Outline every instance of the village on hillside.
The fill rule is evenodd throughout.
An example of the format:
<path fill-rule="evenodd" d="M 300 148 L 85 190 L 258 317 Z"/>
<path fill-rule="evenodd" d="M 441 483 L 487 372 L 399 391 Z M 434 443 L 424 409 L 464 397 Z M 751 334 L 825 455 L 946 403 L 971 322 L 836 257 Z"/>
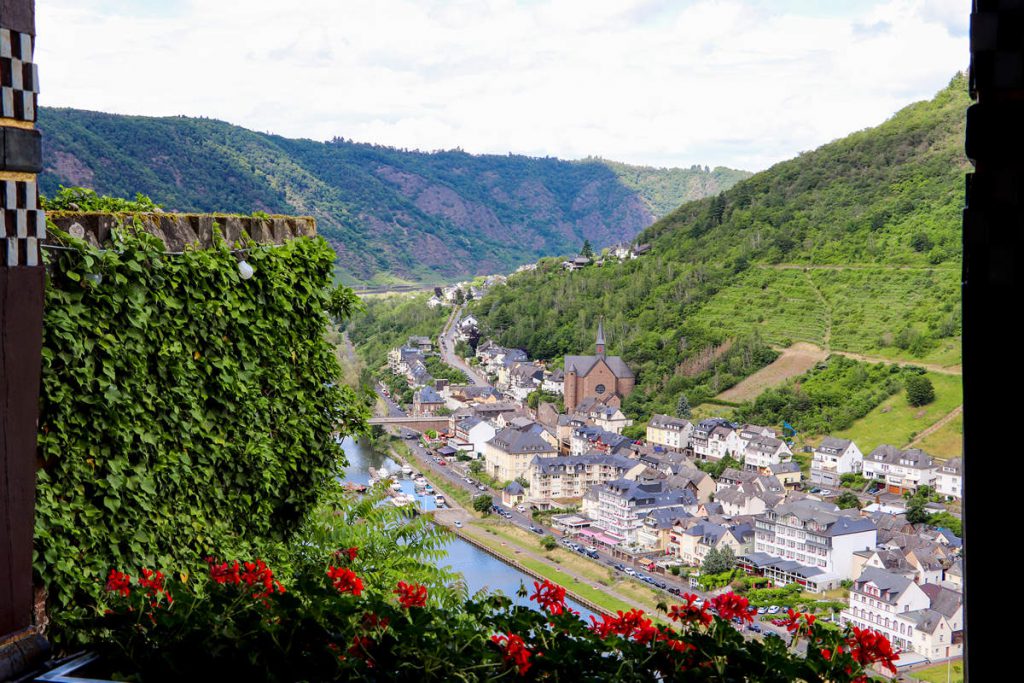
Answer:
<path fill-rule="evenodd" d="M 802 470 L 792 451 L 793 442 L 770 427 L 736 423 L 717 417 L 694 421 L 672 415 L 653 415 L 642 439 L 633 440 L 621 432 L 633 423 L 621 410 L 621 402 L 634 389 L 635 375 L 621 357 L 606 355 L 603 325 L 599 324 L 591 354 L 566 356 L 561 368 L 528 358 L 524 350 L 504 348 L 489 340 L 480 341 L 469 359 L 454 357 L 455 343 L 479 340 L 477 321 L 457 307 L 439 342 L 418 336 L 390 352 L 388 369 L 414 389 L 408 416 L 447 418 L 447 427 L 427 443 L 436 458 L 467 464 L 467 471 L 501 491 L 501 505 L 541 514 L 566 545 L 596 559 L 599 551 L 638 562 L 652 573 L 689 573 L 693 586 L 711 556 L 777 587 L 791 586 L 824 596 L 845 589 L 849 595 L 837 621 L 877 630 L 903 651 L 904 663 L 954 657 L 963 653 L 962 541 L 950 530 L 923 522 L 962 498 L 962 459 L 939 460 L 922 451 L 881 445 L 865 455 L 852 440 L 827 436 L 813 451 L 808 472 Z M 436 353 L 449 365 L 463 369 L 471 382 L 462 385 L 430 377 L 425 358 Z M 656 579 L 639 573 L 638 578 L 656 584 Z"/>

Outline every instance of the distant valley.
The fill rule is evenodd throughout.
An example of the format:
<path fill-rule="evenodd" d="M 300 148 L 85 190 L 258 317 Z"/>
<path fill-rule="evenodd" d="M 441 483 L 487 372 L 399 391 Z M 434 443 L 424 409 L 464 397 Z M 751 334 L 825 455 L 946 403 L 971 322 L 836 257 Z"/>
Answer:
<path fill-rule="evenodd" d="M 169 210 L 305 214 L 317 217 L 319 230 L 338 252 L 339 276 L 347 284 L 437 283 L 485 273 L 506 272 L 540 257 L 577 252 L 586 239 L 597 248 L 632 239 L 641 231 L 686 201 L 718 194 L 751 174 L 726 168 L 659 169 L 632 166 L 594 158 L 578 161 L 508 155 L 472 155 L 460 151 L 418 152 L 337 139 L 325 143 L 264 134 L 206 118 L 125 116 L 70 109 L 42 109 L 39 115 L 47 167 L 40 176 L 41 192 L 51 196 L 61 185 L 89 187 L 104 195 L 131 196 L 141 191 Z"/>

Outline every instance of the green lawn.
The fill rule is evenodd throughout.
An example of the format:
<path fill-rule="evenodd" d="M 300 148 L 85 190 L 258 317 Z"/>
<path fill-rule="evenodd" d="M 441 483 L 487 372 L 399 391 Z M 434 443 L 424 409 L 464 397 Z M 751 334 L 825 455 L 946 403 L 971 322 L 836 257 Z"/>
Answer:
<path fill-rule="evenodd" d="M 963 391 L 961 376 L 933 373 L 927 373 L 935 388 L 936 399 L 929 405 L 919 408 L 912 407 L 907 402 L 905 391 L 901 391 L 883 402 L 849 428 L 833 436 L 852 439 L 865 455 L 882 443 L 902 447 L 912 439 L 912 435 L 922 431 L 963 403 Z"/>
<path fill-rule="evenodd" d="M 963 665 L 961 661 L 954 661 L 950 664 L 944 663 L 938 664 L 906 675 L 915 679 L 929 683 L 947 683 L 963 683 Z"/>
<path fill-rule="evenodd" d="M 959 415 L 935 432 L 924 438 L 918 445 L 924 451 L 938 457 L 945 458 L 960 457 L 963 453 L 963 416 Z"/>

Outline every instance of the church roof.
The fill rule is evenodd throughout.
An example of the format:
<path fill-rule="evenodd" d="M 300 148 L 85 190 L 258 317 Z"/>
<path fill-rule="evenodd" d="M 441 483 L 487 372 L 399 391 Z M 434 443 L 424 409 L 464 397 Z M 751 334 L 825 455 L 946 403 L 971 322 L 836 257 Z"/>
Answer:
<path fill-rule="evenodd" d="M 566 372 L 575 371 L 579 377 L 586 377 L 599 361 L 603 360 L 612 372 L 618 378 L 633 378 L 634 374 L 620 357 L 616 356 L 609 356 L 602 358 L 595 355 L 589 355 L 585 356 L 565 356 L 565 368 Z"/>

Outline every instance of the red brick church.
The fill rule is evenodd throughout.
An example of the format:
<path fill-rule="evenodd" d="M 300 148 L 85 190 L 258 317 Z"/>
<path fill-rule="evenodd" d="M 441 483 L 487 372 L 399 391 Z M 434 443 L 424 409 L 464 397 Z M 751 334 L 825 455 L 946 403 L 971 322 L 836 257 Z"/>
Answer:
<path fill-rule="evenodd" d="M 619 356 L 606 356 L 603 323 L 599 322 L 597 333 L 595 355 L 575 356 L 566 356 L 564 363 L 564 402 L 567 413 L 571 414 L 581 402 L 587 398 L 593 397 L 613 407 L 620 407 L 622 401 L 635 387 L 635 375 Z"/>

